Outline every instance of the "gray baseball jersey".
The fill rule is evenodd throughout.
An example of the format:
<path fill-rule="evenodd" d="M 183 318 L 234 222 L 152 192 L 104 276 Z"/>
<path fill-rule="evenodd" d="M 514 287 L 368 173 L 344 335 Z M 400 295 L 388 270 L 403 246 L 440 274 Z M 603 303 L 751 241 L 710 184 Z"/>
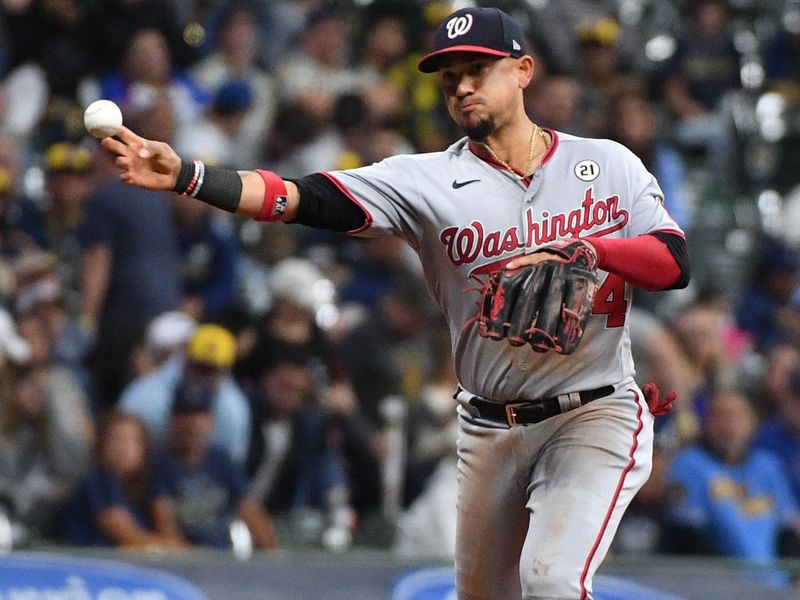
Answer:
<path fill-rule="evenodd" d="M 661 189 L 638 158 L 620 144 L 551 132 L 553 143 L 530 181 L 522 181 L 474 154 L 465 138 L 440 153 L 393 157 L 373 166 L 328 174 L 340 188 L 367 211 L 370 219 L 361 234 L 387 233 L 403 237 L 419 253 L 427 282 L 450 325 L 457 377 L 467 392 L 495 401 L 528 400 L 613 385 L 610 396 L 531 425 L 511 428 L 478 418 L 459 393 L 461 416 L 459 420 L 456 579 L 459 598 L 502 598 L 506 600 L 554 598 L 591 598 L 592 576 L 604 558 L 625 508 L 649 475 L 652 462 L 653 419 L 635 382 L 627 319 L 631 289 L 618 275 L 602 273 L 590 320 L 577 350 L 569 356 L 535 352 L 527 345 L 519 347 L 480 337 L 473 320 L 479 298 L 475 281 L 513 258 L 560 239 L 591 236 L 632 237 L 655 231 L 682 233 L 663 207 Z"/>
<path fill-rule="evenodd" d="M 466 390 L 493 400 L 533 399 L 571 391 L 595 388 L 632 378 L 634 372 L 627 323 L 630 289 L 618 276 L 602 273 L 592 315 L 577 351 L 567 357 L 554 353 L 534 353 L 529 346 L 515 347 L 478 336 L 477 326 L 468 325 L 477 310 L 474 277 L 481 277 L 511 259 L 559 239 L 590 236 L 632 237 L 654 231 L 682 232 L 663 207 L 662 193 L 655 179 L 632 152 L 614 141 L 582 138 L 552 131 L 553 142 L 529 186 L 472 153 L 466 137 L 442 152 L 392 157 L 371 166 L 328 174 L 370 215 L 364 236 L 384 232 L 403 237 L 419 254 L 428 286 L 447 319 L 451 332 L 457 378 Z"/>

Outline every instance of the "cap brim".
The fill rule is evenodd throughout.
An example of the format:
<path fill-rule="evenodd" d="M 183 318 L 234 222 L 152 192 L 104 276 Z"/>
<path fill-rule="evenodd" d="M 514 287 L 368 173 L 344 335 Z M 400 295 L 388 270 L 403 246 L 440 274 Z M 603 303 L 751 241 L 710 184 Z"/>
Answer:
<path fill-rule="evenodd" d="M 510 57 L 511 53 L 480 46 L 466 45 L 454 46 L 432 52 L 424 56 L 418 63 L 418 68 L 421 72 L 428 73 L 434 73 L 438 68 L 444 55 L 456 52 L 466 52 L 471 53 L 484 54 L 496 57 Z"/>

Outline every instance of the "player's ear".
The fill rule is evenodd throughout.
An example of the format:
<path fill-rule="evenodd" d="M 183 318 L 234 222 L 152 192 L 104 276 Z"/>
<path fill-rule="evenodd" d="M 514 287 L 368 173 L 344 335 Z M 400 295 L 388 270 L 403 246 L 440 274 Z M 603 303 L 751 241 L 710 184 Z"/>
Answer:
<path fill-rule="evenodd" d="M 519 86 L 521 89 L 525 89 L 530 83 L 533 77 L 535 70 L 535 63 L 533 58 L 529 55 L 525 55 L 517 60 L 517 71 Z"/>

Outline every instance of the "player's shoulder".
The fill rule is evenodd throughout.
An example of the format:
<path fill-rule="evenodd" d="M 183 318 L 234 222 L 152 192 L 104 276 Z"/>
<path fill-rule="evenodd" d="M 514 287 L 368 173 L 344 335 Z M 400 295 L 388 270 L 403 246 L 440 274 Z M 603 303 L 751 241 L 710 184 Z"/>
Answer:
<path fill-rule="evenodd" d="M 452 144 L 444 150 L 427 152 L 400 154 L 384 159 L 386 161 L 406 162 L 421 165 L 426 165 L 449 162 L 459 158 L 468 154 L 468 138 L 463 137 Z"/>
<path fill-rule="evenodd" d="M 606 138 L 597 138 L 583 137 L 562 132 L 555 132 L 558 142 L 558 150 L 563 153 L 571 155 L 590 154 L 603 157 L 608 160 L 632 160 L 639 161 L 638 157 L 628 148 L 619 142 Z"/>
<path fill-rule="evenodd" d="M 454 162 L 459 160 L 467 154 L 467 138 L 463 138 L 444 150 L 439 151 L 395 154 L 369 166 L 369 170 L 376 169 L 380 170 L 387 169 L 397 172 L 405 172 L 416 175 L 433 174 L 440 173 L 451 166 Z M 351 171 L 361 171 L 361 169 L 355 169 Z"/>

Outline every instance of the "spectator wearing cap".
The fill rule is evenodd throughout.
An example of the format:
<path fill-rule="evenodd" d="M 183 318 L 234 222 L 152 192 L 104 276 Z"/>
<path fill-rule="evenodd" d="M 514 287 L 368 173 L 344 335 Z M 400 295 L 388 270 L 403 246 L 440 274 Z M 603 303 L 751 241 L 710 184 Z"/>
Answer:
<path fill-rule="evenodd" d="M 580 29 L 602 22 L 612 22 L 617 24 L 614 30 L 616 51 L 624 64 L 638 67 L 645 65 L 640 34 L 636 27 L 636 23 L 629 18 L 623 20 L 619 3 L 615 0 L 560 0 L 556 2 L 549 2 L 533 16 L 533 23 L 547 23 L 546 34 L 541 39 L 543 49 L 554 71 L 561 73 L 576 74 L 580 67 L 580 41 L 576 34 Z"/>
<path fill-rule="evenodd" d="M 213 104 L 242 107 L 241 95 L 234 103 L 229 98 L 231 89 L 222 93 L 228 82 L 237 81 L 246 84 L 251 100 L 244 108 L 243 122 L 238 128 L 234 146 L 228 154 L 232 165 L 257 165 L 265 137 L 269 135 L 277 103 L 274 80 L 258 63 L 259 47 L 267 41 L 258 35 L 264 25 L 263 14 L 273 9 L 256 2 L 240 0 L 223 5 L 216 28 L 211 33 L 213 47 L 210 53 L 189 68 L 191 75 L 210 95 L 217 94 Z M 197 152 L 200 147 L 194 147 L 191 152 Z M 274 21 L 268 25 L 274 27 Z"/>
<path fill-rule="evenodd" d="M 214 425 L 211 434 L 211 441 L 221 447 L 236 464 L 244 464 L 250 437 L 250 408 L 245 396 L 229 372 L 236 358 L 236 339 L 230 331 L 218 325 L 206 324 L 199 325 L 188 342 L 185 355 L 171 358 L 155 371 L 136 378 L 126 387 L 121 396 L 119 405 L 122 410 L 140 417 L 146 424 L 155 444 L 164 445 L 168 436 L 172 399 L 179 382 L 183 380 L 205 385 L 211 390 L 211 395 Z"/>
<path fill-rule="evenodd" d="M 243 156 L 240 145 L 243 137 L 247 134 L 245 120 L 249 110 L 253 105 L 253 91 L 251 85 L 244 79 L 236 78 L 222 82 L 214 92 L 209 109 L 197 120 L 186 124 L 178 129 L 174 142 L 176 151 L 193 156 L 210 164 L 229 167 L 238 164 L 255 164 L 257 156 L 254 147 L 250 147 L 251 155 Z"/>
<path fill-rule="evenodd" d="M 71 142 L 59 141 L 48 146 L 43 156 L 43 165 L 48 202 L 44 212 L 28 213 L 25 223 L 27 233 L 44 249 L 53 253 L 59 265 L 59 278 L 64 287 L 76 295 L 80 289 L 82 259 L 79 233 L 85 218 L 86 204 L 95 184 L 92 154 L 87 148 Z"/>
<path fill-rule="evenodd" d="M 249 494 L 242 466 L 233 462 L 226 451 L 213 443 L 215 391 L 207 381 L 184 377 L 174 390 L 169 413 L 169 439 L 156 464 L 155 496 L 168 500 L 171 516 L 182 535 L 190 544 L 223 548 L 231 547 L 230 527 L 235 518 L 241 519 L 247 526 L 255 546 L 264 549 L 275 549 L 276 542 L 270 519 L 261 505 Z"/>
<path fill-rule="evenodd" d="M 575 35 L 578 41 L 579 57 L 577 76 L 581 86 L 581 96 L 578 121 L 583 124 L 586 133 L 591 136 L 599 137 L 607 133 L 606 118 L 609 105 L 613 98 L 623 93 L 643 91 L 644 82 L 632 74 L 626 72 L 620 60 L 617 47 L 621 27 L 614 19 L 604 18 L 595 21 L 585 22 L 578 26 Z"/>

